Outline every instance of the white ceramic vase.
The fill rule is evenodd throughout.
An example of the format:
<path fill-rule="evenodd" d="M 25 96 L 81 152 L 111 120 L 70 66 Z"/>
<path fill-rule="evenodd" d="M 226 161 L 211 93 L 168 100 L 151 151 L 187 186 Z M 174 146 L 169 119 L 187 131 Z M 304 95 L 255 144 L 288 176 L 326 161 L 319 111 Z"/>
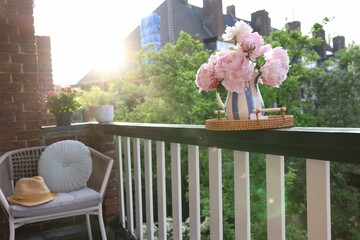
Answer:
<path fill-rule="evenodd" d="M 245 92 L 241 93 L 232 92 L 228 91 L 226 100 L 224 105 L 221 100 L 218 94 L 217 99 L 219 103 L 225 111 L 226 116 L 228 120 L 249 120 L 251 116 L 249 115 L 253 113 L 253 109 L 264 109 L 264 104 L 258 85 L 258 78 L 256 74 L 250 81 L 248 87 Z"/>
<path fill-rule="evenodd" d="M 95 111 L 95 119 L 100 123 L 106 123 L 113 122 L 114 118 L 114 106 L 112 105 L 101 105 L 103 106 L 98 106 Z"/>

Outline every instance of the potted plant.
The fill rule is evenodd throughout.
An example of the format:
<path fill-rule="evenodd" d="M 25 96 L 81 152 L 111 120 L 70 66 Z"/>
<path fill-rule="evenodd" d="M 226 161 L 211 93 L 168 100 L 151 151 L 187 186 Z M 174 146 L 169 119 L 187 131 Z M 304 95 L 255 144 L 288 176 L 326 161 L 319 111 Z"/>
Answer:
<path fill-rule="evenodd" d="M 83 107 L 88 108 L 94 107 L 95 109 L 95 119 L 100 123 L 104 123 L 113 122 L 114 116 L 114 106 L 112 103 L 113 95 L 111 92 L 102 90 L 99 86 L 95 85 L 91 87 L 89 91 L 84 91 L 86 90 L 81 91 L 80 95 L 80 99 L 79 99 Z"/>
<path fill-rule="evenodd" d="M 57 125 L 62 126 L 71 124 L 71 120 L 73 112 L 81 108 L 81 106 L 78 100 L 77 91 L 69 86 L 64 88 L 60 88 L 53 90 L 49 91 L 45 96 L 45 107 L 49 113 L 53 113 L 55 116 Z"/>

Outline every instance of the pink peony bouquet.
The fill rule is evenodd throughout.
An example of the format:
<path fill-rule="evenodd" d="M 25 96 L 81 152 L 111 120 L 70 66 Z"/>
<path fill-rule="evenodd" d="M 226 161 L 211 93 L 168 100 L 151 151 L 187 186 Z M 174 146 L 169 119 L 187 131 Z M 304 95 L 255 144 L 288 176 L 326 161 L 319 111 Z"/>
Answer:
<path fill-rule="evenodd" d="M 221 84 L 225 87 L 225 89 L 231 92 L 243 93 L 249 86 L 249 81 L 254 77 L 258 77 L 258 82 L 275 87 L 278 87 L 286 78 L 289 68 L 289 58 L 286 50 L 280 47 L 272 48 L 270 44 L 264 45 L 264 41 L 261 35 L 253 31 L 252 27 L 243 21 L 237 21 L 233 27 L 227 27 L 222 37 L 226 41 L 230 41 L 234 40 L 235 46 L 228 50 L 222 50 L 217 52 L 209 58 L 208 62 L 201 65 L 197 72 L 195 81 L 200 91 L 209 91 L 215 89 Z"/>

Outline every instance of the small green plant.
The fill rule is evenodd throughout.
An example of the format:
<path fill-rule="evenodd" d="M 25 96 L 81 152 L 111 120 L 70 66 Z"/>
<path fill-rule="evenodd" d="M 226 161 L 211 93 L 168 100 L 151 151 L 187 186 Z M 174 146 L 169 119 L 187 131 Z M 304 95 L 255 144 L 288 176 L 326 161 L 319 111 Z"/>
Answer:
<path fill-rule="evenodd" d="M 102 90 L 99 86 L 95 85 L 91 87 L 89 91 L 84 90 L 80 92 L 80 96 L 79 100 L 82 106 L 86 108 L 91 107 L 95 107 L 105 105 L 112 105 L 113 95 L 111 92 Z"/>

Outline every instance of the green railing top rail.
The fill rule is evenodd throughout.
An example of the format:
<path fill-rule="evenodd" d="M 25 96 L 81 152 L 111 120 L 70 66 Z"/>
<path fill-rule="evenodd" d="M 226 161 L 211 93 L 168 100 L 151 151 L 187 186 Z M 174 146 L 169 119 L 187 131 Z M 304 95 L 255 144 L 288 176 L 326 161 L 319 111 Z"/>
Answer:
<path fill-rule="evenodd" d="M 116 122 L 107 124 L 96 124 L 92 123 L 76 124 L 65 127 L 44 127 L 43 130 L 47 133 L 52 133 L 64 131 L 75 131 L 80 130 L 101 131 L 106 134 L 113 135 L 126 136 L 161 141 L 220 148 L 278 155 L 290 156 L 307 158 L 360 164 L 360 128 L 290 128 L 267 130 L 235 131 L 214 131 L 208 130 L 202 125 L 151 124 Z"/>

